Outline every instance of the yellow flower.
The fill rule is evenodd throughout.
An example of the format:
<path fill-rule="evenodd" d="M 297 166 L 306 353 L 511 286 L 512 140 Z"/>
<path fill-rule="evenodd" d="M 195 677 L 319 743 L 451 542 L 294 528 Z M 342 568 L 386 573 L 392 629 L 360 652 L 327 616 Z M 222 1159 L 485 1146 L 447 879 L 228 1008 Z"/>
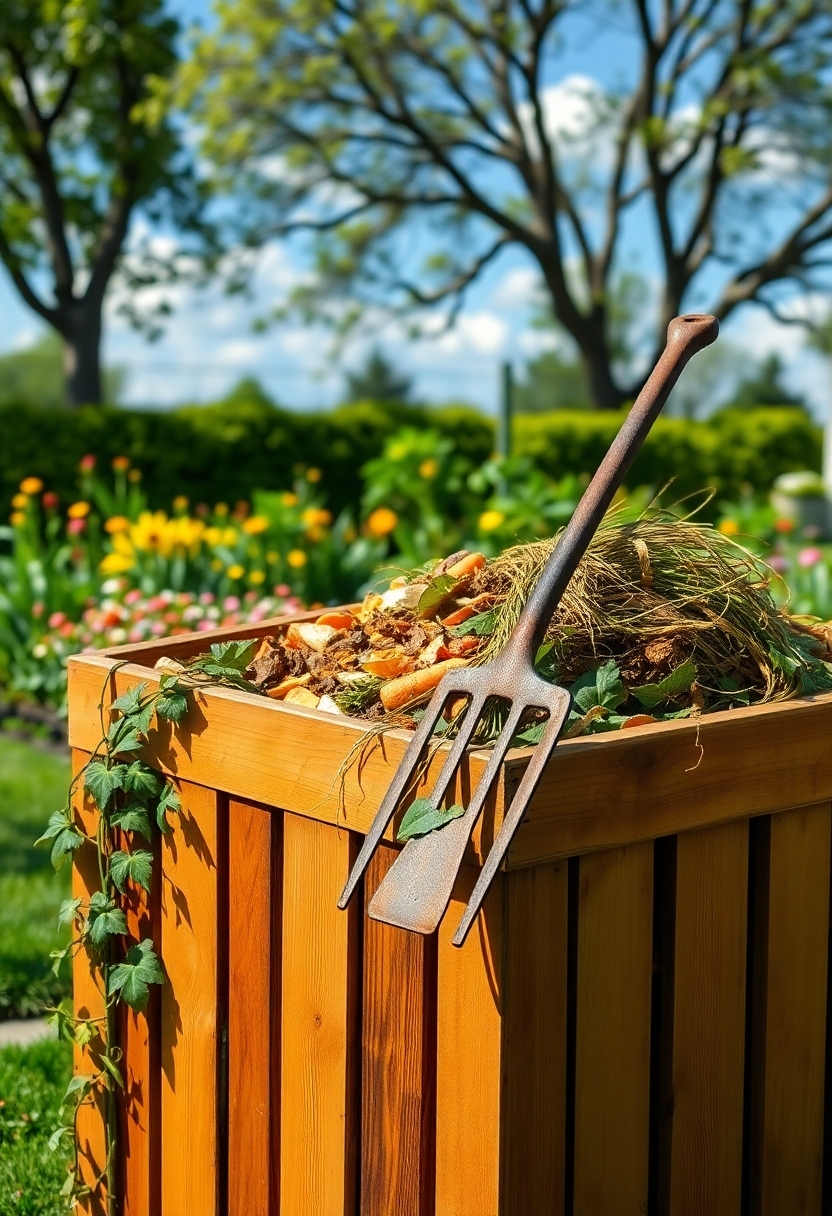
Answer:
<path fill-rule="evenodd" d="M 129 481 L 132 483 L 137 483 L 141 480 L 142 476 L 141 470 L 137 468 L 130 468 L 127 475 Z"/>
<path fill-rule="evenodd" d="M 292 568 L 299 569 L 306 565 L 308 560 L 306 553 L 297 549 L 292 549 L 287 556 L 287 562 Z"/>
<path fill-rule="evenodd" d="M 222 530 L 217 527 L 213 526 L 206 529 L 204 536 L 207 544 L 212 547 L 219 545 L 222 541 Z"/>
<path fill-rule="evenodd" d="M 310 483 L 315 484 L 320 483 L 322 476 L 322 474 L 320 469 L 313 467 L 307 470 L 306 474 L 306 478 Z"/>
<path fill-rule="evenodd" d="M 189 504 L 189 500 L 187 496 L 183 495 L 177 495 L 173 501 L 173 509 L 179 512 L 184 512 L 187 508 Z"/>
<path fill-rule="evenodd" d="M 738 534 L 740 530 L 739 525 L 735 519 L 727 518 L 718 523 L 718 529 L 722 534 L 730 536 Z"/>
<path fill-rule="evenodd" d="M 262 516 L 254 515 L 245 520 L 242 525 L 243 532 L 249 535 L 257 535 L 267 530 L 269 525 L 268 519 Z"/>
<path fill-rule="evenodd" d="M 70 519 L 84 519 L 90 512 L 90 505 L 88 502 L 81 500 L 69 506 L 67 513 Z"/>
<path fill-rule="evenodd" d="M 114 552 L 105 556 L 99 564 L 99 569 L 102 574 L 110 575 L 123 573 L 128 571 L 132 568 L 134 563 L 133 559 L 124 554 Z"/>
<path fill-rule="evenodd" d="M 211 568 L 216 572 L 220 572 L 223 568 L 223 563 L 220 559 L 216 558 L 211 561 Z"/>
<path fill-rule="evenodd" d="M 237 540 L 238 534 L 236 529 L 232 527 L 227 527 L 222 530 L 222 543 L 228 546 L 234 545 Z"/>
<path fill-rule="evenodd" d="M 399 442 L 392 444 L 388 450 L 388 454 L 390 458 L 397 461 L 402 459 L 408 453 L 408 446 L 404 443 Z"/>
<path fill-rule="evenodd" d="M 297 505 L 298 501 L 297 495 L 291 492 L 285 492 L 281 494 L 281 501 L 284 506 L 291 507 Z"/>
<path fill-rule="evenodd" d="M 439 470 L 438 462 L 434 458 L 429 458 L 421 463 L 418 471 L 421 478 L 428 480 L 435 478 Z"/>
<path fill-rule="evenodd" d="M 26 516 L 23 512 L 15 511 L 10 516 L 11 525 L 15 527 L 19 527 L 25 524 L 26 520 Z"/>
<path fill-rule="evenodd" d="M 505 517 L 502 512 L 495 510 L 487 510 L 479 517 L 479 528 L 483 531 L 492 531 L 497 529 L 503 524 Z"/>
<path fill-rule="evenodd" d="M 379 507 L 372 512 L 366 522 L 367 529 L 371 536 L 381 538 L 391 533 L 398 523 L 398 515 L 388 507 Z"/>
<path fill-rule="evenodd" d="M 24 479 L 20 484 L 20 491 L 27 495 L 34 495 L 40 493 L 43 489 L 44 483 L 40 478 L 31 476 Z"/>
<path fill-rule="evenodd" d="M 264 571 L 260 570 L 252 570 L 249 575 L 249 582 L 254 585 L 260 585 L 264 583 L 266 576 Z"/>
<path fill-rule="evenodd" d="M 222 517 L 227 516 L 229 508 L 227 504 L 223 502 L 220 502 L 215 505 L 214 511 L 215 515 Z"/>
<path fill-rule="evenodd" d="M 229 578 L 236 580 L 242 578 L 245 573 L 244 567 L 238 563 L 235 563 L 227 568 L 226 572 Z"/>
<path fill-rule="evenodd" d="M 307 507 L 301 514 L 302 521 L 309 527 L 328 526 L 332 521 L 332 515 L 328 510 L 314 507 Z"/>
<path fill-rule="evenodd" d="M 130 520 L 124 516 L 117 515 L 110 518 L 105 522 L 104 527 L 107 532 L 112 535 L 128 531 L 130 527 Z"/>
<path fill-rule="evenodd" d="M 26 494 L 18 493 L 12 497 L 12 506 L 18 510 L 24 509 L 28 506 L 29 498 Z"/>
<path fill-rule="evenodd" d="M 165 512 L 160 511 L 154 512 L 142 511 L 130 530 L 130 537 L 135 548 L 141 551 L 155 551 L 164 556 L 169 556 L 174 547 L 175 539 L 169 526 L 169 521 Z"/>
<path fill-rule="evenodd" d="M 114 470 L 118 472 L 123 472 L 130 468 L 130 459 L 126 456 L 121 455 L 113 458 L 111 463 Z"/>
<path fill-rule="evenodd" d="M 314 525 L 305 529 L 305 537 L 313 544 L 318 544 L 324 535 L 324 531 L 318 525 Z"/>

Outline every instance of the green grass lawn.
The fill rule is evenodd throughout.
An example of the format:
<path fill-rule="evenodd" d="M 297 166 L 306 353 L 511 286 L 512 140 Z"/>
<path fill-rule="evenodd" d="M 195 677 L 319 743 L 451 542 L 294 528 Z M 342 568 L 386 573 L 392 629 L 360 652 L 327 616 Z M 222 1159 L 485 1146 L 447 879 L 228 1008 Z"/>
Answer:
<path fill-rule="evenodd" d="M 69 758 L 0 736 L 0 1019 L 35 1015 L 70 992 L 68 971 L 53 977 L 48 953 L 59 944 L 56 923 L 59 904 L 70 892 L 70 873 L 68 865 L 56 875 L 50 863 L 48 848 L 32 849 L 33 841 L 40 835 L 51 812 L 64 804 L 70 775 Z"/>
<path fill-rule="evenodd" d="M 66 1178 L 70 1152 L 63 1143 L 54 1153 L 48 1146 L 48 1139 L 58 1124 L 58 1111 L 71 1071 L 71 1045 L 55 1040 L 45 1040 L 26 1048 L 8 1047 L 0 1051 L 0 1216 L 64 1216 L 67 1207 L 59 1192 Z"/>

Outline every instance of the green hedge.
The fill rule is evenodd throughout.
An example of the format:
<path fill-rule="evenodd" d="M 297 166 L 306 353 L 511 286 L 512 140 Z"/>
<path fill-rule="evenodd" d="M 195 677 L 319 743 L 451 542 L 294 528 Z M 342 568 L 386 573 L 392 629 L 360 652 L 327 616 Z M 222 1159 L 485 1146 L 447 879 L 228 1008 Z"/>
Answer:
<path fill-rule="evenodd" d="M 679 497 L 712 486 L 722 500 L 736 497 L 747 485 L 765 493 L 781 473 L 798 469 L 821 470 L 822 432 L 802 410 L 788 407 L 767 407 L 754 410 L 726 411 L 705 422 L 660 417 L 651 431 L 626 481 L 631 485 L 649 485 L 657 490 L 674 478 L 668 497 Z M 519 416 L 515 421 L 514 441 L 516 453 L 530 456 L 540 468 L 555 478 L 568 473 L 592 473 L 598 465 L 622 421 L 623 415 L 564 411 L 559 413 Z"/>
<path fill-rule="evenodd" d="M 234 402 L 155 413 L 106 408 L 84 408 L 73 412 L 0 407 L 0 490 L 6 506 L 24 476 L 38 475 L 67 502 L 77 495 L 77 465 L 84 453 L 95 453 L 104 466 L 115 455 L 127 455 L 144 472 L 144 484 L 152 505 L 166 507 L 177 494 L 186 494 L 194 502 L 234 501 L 249 497 L 253 488 L 276 489 L 288 487 L 299 465 L 320 467 L 330 504 L 336 509 L 358 499 L 361 466 L 380 451 L 385 440 L 402 425 L 433 427 L 447 435 L 473 462 L 482 462 L 493 449 L 493 425 L 485 416 L 467 407 L 430 408 L 365 402 L 319 413 L 292 413 L 261 402 Z M 725 412 L 708 423 L 662 418 L 657 421 L 627 481 L 632 485 L 645 484 L 658 488 L 674 477 L 673 495 L 680 496 L 712 485 L 723 499 L 735 496 L 746 483 L 765 492 L 780 473 L 797 469 L 821 469 L 821 432 L 802 411 L 785 407 Z M 593 473 L 620 424 L 622 415 L 559 411 L 550 414 L 522 415 L 515 418 L 515 448 L 556 479 L 566 473 Z"/>

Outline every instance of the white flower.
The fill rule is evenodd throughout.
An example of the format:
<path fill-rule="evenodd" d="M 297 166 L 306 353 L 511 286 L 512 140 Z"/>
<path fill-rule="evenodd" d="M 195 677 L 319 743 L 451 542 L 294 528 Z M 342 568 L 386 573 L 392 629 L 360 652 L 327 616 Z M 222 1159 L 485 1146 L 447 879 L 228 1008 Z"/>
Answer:
<path fill-rule="evenodd" d="M 46 645 L 42 643 L 38 643 L 33 648 L 32 652 L 34 657 L 38 659 L 41 659 L 46 657 L 48 653 L 48 649 Z"/>

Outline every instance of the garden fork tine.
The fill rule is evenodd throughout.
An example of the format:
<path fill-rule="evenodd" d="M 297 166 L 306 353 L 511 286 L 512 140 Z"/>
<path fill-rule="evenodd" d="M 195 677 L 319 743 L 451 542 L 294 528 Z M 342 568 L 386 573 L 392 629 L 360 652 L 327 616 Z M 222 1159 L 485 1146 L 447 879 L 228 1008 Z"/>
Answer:
<path fill-rule="evenodd" d="M 541 737 L 484 865 L 453 942 L 461 945 L 503 860 L 567 718 L 571 702 L 568 691 L 544 680 L 534 671 L 534 658 L 553 614 L 571 578 L 644 439 L 690 357 L 716 339 L 719 323 L 711 316 L 692 315 L 674 319 L 668 327 L 667 346 L 596 473 L 534 587 L 509 640 L 497 658 L 485 666 L 450 671 L 438 685 L 369 831 L 338 904 L 344 909 L 406 791 L 410 788 L 442 709 L 451 697 L 463 695 L 470 699 L 460 730 L 451 748 L 429 801 L 438 808 L 480 718 L 487 699 L 495 697 L 509 701 L 510 713 L 465 813 L 438 831 L 408 841 L 373 896 L 367 911 L 372 918 L 425 934 L 434 931 L 446 910 L 471 832 L 519 724 L 528 710 L 543 710 L 549 714 Z"/>

